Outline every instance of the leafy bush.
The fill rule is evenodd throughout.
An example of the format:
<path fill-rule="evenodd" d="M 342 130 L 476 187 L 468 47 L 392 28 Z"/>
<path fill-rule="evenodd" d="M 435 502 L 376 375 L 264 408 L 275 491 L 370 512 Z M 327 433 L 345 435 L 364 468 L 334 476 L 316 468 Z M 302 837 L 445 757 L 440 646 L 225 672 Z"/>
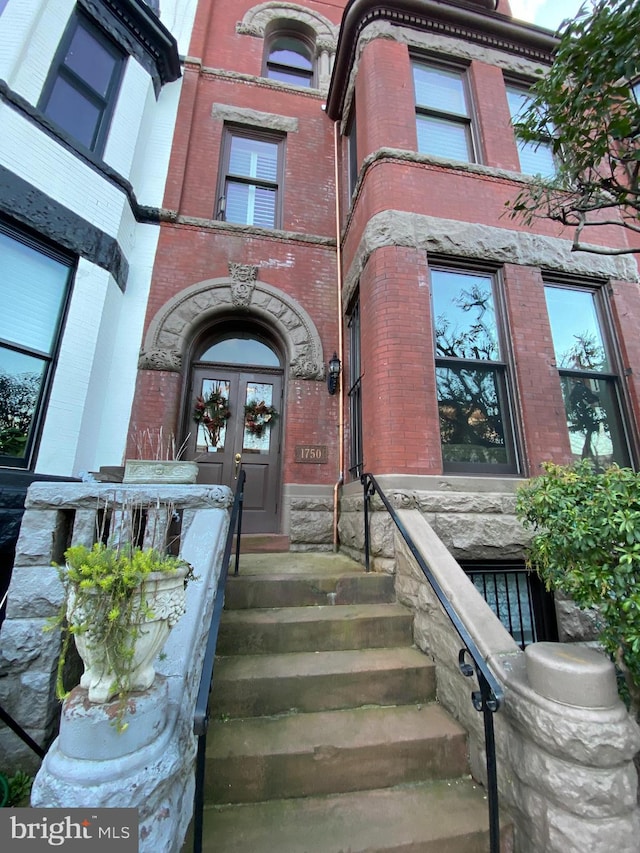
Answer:
<path fill-rule="evenodd" d="M 33 782 L 33 777 L 23 771 L 18 770 L 9 778 L 0 773 L 0 805 L 7 807 L 12 807 L 27 806 L 31 789 Z"/>
<path fill-rule="evenodd" d="M 516 512 L 525 527 L 535 531 L 529 547 L 528 563 L 541 577 L 549 589 L 557 589 L 569 595 L 580 608 L 597 608 L 601 643 L 625 674 L 632 710 L 637 714 L 640 710 L 640 475 L 627 468 L 612 467 L 598 474 L 587 459 L 569 466 L 544 463 L 545 474 L 533 479 L 518 489 Z"/>

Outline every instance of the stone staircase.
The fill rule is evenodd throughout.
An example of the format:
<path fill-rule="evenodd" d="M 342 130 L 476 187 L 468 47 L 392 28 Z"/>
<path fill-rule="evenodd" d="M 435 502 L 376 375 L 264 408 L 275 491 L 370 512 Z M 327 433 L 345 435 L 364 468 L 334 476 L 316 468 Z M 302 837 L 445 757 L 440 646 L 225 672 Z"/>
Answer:
<path fill-rule="evenodd" d="M 243 555 L 239 578 L 230 578 L 219 639 L 207 750 L 204 850 L 210 853 L 353 853 L 383 851 L 410 853 L 482 853 L 489 850 L 487 807 L 483 792 L 469 777 L 465 731 L 435 702 L 435 674 L 430 660 L 412 645 L 412 618 L 410 612 L 395 602 L 392 577 L 364 573 L 361 566 L 337 554 L 285 554 Z"/>

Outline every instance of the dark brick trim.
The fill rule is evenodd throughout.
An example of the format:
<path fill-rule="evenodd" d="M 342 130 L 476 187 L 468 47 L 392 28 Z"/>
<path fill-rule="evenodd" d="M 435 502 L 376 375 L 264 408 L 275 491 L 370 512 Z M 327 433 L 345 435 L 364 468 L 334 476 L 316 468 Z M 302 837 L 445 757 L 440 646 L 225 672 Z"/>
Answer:
<path fill-rule="evenodd" d="M 128 262 L 118 241 L 4 167 L 0 165 L 0 212 L 64 248 L 88 260 L 106 270 L 113 276 L 121 290 L 125 290 L 128 273 Z"/>

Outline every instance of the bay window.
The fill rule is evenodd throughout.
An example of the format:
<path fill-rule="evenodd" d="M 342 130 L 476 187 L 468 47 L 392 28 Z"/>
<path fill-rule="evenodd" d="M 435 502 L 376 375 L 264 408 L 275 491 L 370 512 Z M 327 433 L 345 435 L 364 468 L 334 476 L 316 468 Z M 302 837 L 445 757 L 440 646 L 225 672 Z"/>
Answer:
<path fill-rule="evenodd" d="M 412 65 L 415 94 L 418 152 L 469 162 L 475 162 L 470 103 L 465 69 L 423 62 L 414 61 Z"/>
<path fill-rule="evenodd" d="M 538 174 L 547 178 L 553 177 L 556 171 L 552 148 L 550 141 L 542 140 L 535 143 L 519 139 L 516 137 L 520 167 L 523 173 L 533 175 Z M 530 97 L 526 89 L 515 85 L 507 84 L 506 91 L 512 122 L 517 122 L 525 111 L 530 101 Z"/>
<path fill-rule="evenodd" d="M 72 274 L 72 260 L 0 222 L 0 266 L 4 272 L 0 279 L 0 298 L 3 308 L 0 314 L 0 464 L 27 468 L 32 456 L 47 389 L 51 381 L 60 330 Z"/>
<path fill-rule="evenodd" d="M 96 25 L 80 13 L 75 13 L 71 18 L 47 79 L 40 102 L 42 112 L 76 140 L 90 150 L 101 153 L 104 147 L 122 77 L 126 55 L 121 47 L 114 42 Z"/>
<path fill-rule="evenodd" d="M 591 459 L 597 468 L 603 468 L 613 463 L 630 465 L 630 457 L 621 412 L 618 379 L 604 333 L 596 290 L 549 284 L 544 287 L 556 360 L 565 407 L 567 427 L 574 460 Z"/>
<path fill-rule="evenodd" d="M 443 464 L 444 472 L 516 473 L 517 467 L 510 412 L 507 365 L 504 358 L 496 306 L 495 282 L 493 275 L 446 269 L 431 269 L 432 310 L 436 357 L 436 379 Z"/>

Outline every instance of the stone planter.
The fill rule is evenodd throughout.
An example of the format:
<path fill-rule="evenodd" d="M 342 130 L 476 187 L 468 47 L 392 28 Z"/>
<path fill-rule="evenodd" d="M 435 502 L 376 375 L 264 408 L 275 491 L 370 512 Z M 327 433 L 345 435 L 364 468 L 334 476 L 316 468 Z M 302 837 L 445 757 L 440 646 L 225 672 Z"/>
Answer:
<path fill-rule="evenodd" d="M 196 484 L 198 473 L 198 463 L 187 460 L 143 460 L 131 459 L 125 461 L 125 469 L 123 483 L 136 484 Z"/>
<path fill-rule="evenodd" d="M 184 582 L 187 568 L 174 574 L 159 572 L 151 573 L 140 588 L 134 591 L 133 612 L 140 613 L 140 620 L 136 625 L 139 634 L 135 639 L 130 673 L 127 678 L 128 690 L 135 691 L 145 690 L 153 684 L 155 677 L 154 660 L 164 645 L 171 629 L 186 611 L 186 599 Z M 101 637 L 90 628 L 74 635 L 76 646 L 85 668 L 79 685 L 87 690 L 89 702 L 105 703 L 118 693 L 109 650 L 102 641 Z M 87 602 L 76 606 L 75 589 L 70 589 L 67 605 L 67 617 L 71 625 L 92 622 L 91 595 L 100 596 L 99 591 L 91 592 Z"/>

